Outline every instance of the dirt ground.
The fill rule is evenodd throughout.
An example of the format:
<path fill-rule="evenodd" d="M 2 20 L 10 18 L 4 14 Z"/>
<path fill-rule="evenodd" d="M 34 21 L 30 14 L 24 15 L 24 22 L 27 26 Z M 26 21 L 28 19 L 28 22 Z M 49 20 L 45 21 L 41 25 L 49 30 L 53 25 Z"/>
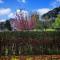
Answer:
<path fill-rule="evenodd" d="M 60 60 L 60 55 L 38 55 L 40 56 L 36 55 L 38 56 L 34 55 L 29 55 L 31 56 L 2 56 L 1 55 L 0 60 Z"/>

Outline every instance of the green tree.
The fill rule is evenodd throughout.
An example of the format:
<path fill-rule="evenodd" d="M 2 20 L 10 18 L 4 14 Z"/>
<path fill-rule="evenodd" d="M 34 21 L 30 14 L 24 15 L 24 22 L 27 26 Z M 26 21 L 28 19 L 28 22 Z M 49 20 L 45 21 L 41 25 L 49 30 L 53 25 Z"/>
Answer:
<path fill-rule="evenodd" d="M 37 29 L 41 29 L 42 26 L 40 20 L 39 19 L 39 15 L 37 14 L 35 14 L 36 22 L 36 27 L 35 28 Z"/>
<path fill-rule="evenodd" d="M 48 16 L 45 16 L 45 20 L 43 24 L 44 25 L 44 29 L 50 28 L 51 22 L 50 24 L 50 20 Z"/>
<path fill-rule="evenodd" d="M 1 22 L 0 25 L 0 29 L 3 30 L 5 29 L 4 24 L 4 22 Z"/>
<path fill-rule="evenodd" d="M 60 29 L 60 14 L 58 14 L 57 19 L 56 17 L 55 21 L 52 26 L 54 27 L 52 28 L 59 29 Z"/>
<path fill-rule="evenodd" d="M 12 30 L 10 23 L 9 19 L 8 21 L 7 19 L 5 25 L 6 29 L 11 30 Z"/>

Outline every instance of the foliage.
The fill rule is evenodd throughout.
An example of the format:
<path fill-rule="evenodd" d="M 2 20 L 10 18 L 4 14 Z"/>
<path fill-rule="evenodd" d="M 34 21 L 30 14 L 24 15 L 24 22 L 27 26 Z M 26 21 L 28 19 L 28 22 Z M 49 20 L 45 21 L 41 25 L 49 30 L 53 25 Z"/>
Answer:
<path fill-rule="evenodd" d="M 0 25 L 0 30 L 4 30 L 5 29 L 4 24 L 4 22 L 1 22 Z"/>
<path fill-rule="evenodd" d="M 10 23 L 9 19 L 8 21 L 7 19 L 5 25 L 6 29 L 11 30 L 12 30 Z"/>
<path fill-rule="evenodd" d="M 50 32 L 49 31 L 21 31 L 21 32 L 17 32 L 17 31 L 16 32 L 11 32 L 10 30 L 9 32 L 0 32 L 0 43 L 3 50 L 2 51 L 0 49 L 2 55 L 6 55 L 3 53 L 4 51 L 3 47 L 2 46 L 7 47 L 8 51 L 9 54 L 11 54 L 12 53 L 12 50 L 11 47 L 13 43 L 17 45 L 14 45 L 15 46 L 14 49 L 15 49 L 15 53 L 16 55 L 20 55 L 18 54 L 18 51 L 22 52 L 20 54 L 22 54 L 22 55 L 27 55 L 27 54 L 30 55 L 30 54 L 32 55 L 32 54 L 39 54 L 40 55 L 40 54 L 57 54 L 57 52 L 56 49 L 58 48 L 58 52 L 60 52 L 60 50 L 59 50 L 59 46 L 56 45 L 57 43 L 60 43 L 60 32 L 58 31 L 57 33 L 56 31 L 50 31 Z M 48 48 L 50 48 L 51 51 L 51 47 L 53 46 L 54 48 L 52 48 L 52 49 L 55 49 L 55 52 L 50 52 L 50 51 L 48 51 Z M 58 53 L 59 55 L 60 53 Z M 5 42 L 3 43 L 3 42 Z M 19 48 L 21 48 L 19 49 Z M 50 46 L 51 46 L 51 47 Z M 57 47 L 56 46 L 57 46 Z"/>
<path fill-rule="evenodd" d="M 60 13 L 55 20 L 55 22 L 53 24 L 53 28 L 57 28 L 55 29 L 60 28 Z"/>

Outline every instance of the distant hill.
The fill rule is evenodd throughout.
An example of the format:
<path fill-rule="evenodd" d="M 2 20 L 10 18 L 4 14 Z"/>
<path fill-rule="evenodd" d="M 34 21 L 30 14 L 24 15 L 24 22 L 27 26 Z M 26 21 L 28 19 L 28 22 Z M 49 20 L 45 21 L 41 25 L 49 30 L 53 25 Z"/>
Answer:
<path fill-rule="evenodd" d="M 44 17 L 48 16 L 48 18 L 54 17 L 55 19 L 59 13 L 60 15 L 60 7 L 56 7 L 58 8 L 55 8 L 42 16 L 42 18 L 46 18 Z"/>

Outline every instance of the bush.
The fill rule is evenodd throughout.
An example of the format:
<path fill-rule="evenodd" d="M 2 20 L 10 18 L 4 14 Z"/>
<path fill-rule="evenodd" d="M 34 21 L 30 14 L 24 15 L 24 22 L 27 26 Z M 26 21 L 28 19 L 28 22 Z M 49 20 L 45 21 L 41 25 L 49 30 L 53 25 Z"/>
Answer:
<path fill-rule="evenodd" d="M 60 54 L 60 53 L 57 53 L 56 49 L 58 48 L 59 49 L 58 52 L 60 51 L 59 47 L 60 46 L 56 44 L 60 43 L 60 31 L 24 31 L 16 32 L 18 31 L 14 32 L 8 31 L 10 32 L 0 32 L 0 43 L 1 45 L 0 46 L 2 47 L 0 51 L 2 55 L 4 55 L 6 54 L 3 54 L 4 50 L 3 46 L 4 47 L 8 47 L 7 48 L 9 52 L 8 53 L 12 52 L 12 47 L 14 47 L 14 50 L 16 55 L 19 55 L 18 51 L 19 53 L 19 49 L 21 46 L 21 51 L 20 51 L 22 55 L 33 54 Z M 53 49 L 52 46 L 55 48 L 55 53 L 53 50 L 52 52 L 48 51 L 48 47 L 51 51 Z M 14 43 L 14 46 L 13 45 Z M 40 47 L 41 47 L 41 48 L 40 49 Z M 23 49 L 22 50 L 22 48 L 23 48 Z M 25 50 L 25 48 L 26 48 L 26 49 Z M 11 50 L 11 51 L 10 52 L 10 50 Z"/>

